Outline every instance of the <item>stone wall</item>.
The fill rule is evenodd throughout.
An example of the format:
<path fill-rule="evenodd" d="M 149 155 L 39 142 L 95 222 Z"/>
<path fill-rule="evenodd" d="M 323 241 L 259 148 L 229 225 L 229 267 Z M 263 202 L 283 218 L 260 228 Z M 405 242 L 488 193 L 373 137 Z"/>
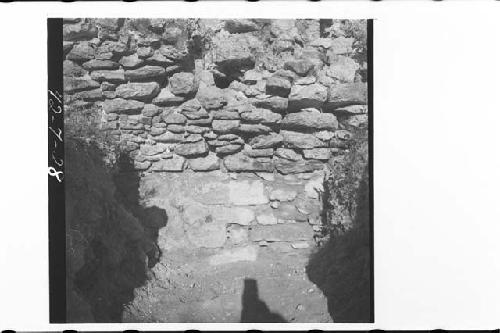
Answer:
<path fill-rule="evenodd" d="M 311 245 L 314 233 L 320 229 L 322 208 L 321 193 L 328 162 L 345 153 L 350 147 L 353 129 L 367 128 L 366 43 L 366 22 L 319 20 L 286 20 L 66 19 L 64 25 L 64 67 L 65 119 L 69 132 L 87 136 L 96 136 L 119 149 L 129 159 L 128 168 L 142 174 L 144 196 L 153 193 L 145 202 L 165 209 L 169 218 L 168 226 L 160 230 L 159 245 L 164 252 L 175 249 L 198 248 L 209 249 L 210 263 L 214 265 L 244 257 L 250 260 L 256 257 L 258 245 L 300 250 Z"/>

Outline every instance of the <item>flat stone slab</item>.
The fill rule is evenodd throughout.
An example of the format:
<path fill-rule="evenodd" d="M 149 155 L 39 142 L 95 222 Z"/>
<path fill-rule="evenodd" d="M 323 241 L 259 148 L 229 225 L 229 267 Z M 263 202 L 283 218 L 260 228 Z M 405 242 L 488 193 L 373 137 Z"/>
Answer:
<path fill-rule="evenodd" d="M 287 242 L 304 241 L 313 239 L 313 231 L 311 227 L 307 224 L 301 223 L 295 223 L 291 224 L 262 225 L 253 226 L 249 234 L 250 240 L 256 242 L 261 241 L 282 242 L 286 241 Z"/>
<path fill-rule="evenodd" d="M 263 182 L 259 180 L 253 181 L 249 181 L 246 180 L 242 181 L 231 181 L 228 186 L 230 203 L 236 205 L 256 205 L 267 204 L 269 201 L 268 197 L 265 194 Z"/>

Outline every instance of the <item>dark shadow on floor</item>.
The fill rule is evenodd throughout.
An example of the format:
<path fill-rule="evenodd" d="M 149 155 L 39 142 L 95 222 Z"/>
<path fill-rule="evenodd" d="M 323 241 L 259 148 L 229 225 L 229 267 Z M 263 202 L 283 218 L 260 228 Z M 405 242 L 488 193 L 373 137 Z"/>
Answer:
<path fill-rule="evenodd" d="M 259 299 L 259 295 L 257 281 L 254 279 L 250 279 L 246 278 L 248 279 L 244 279 L 244 287 L 242 299 L 241 323 L 283 323 L 287 322 L 282 316 L 276 313 L 271 312 L 267 305 L 263 301 Z"/>
<path fill-rule="evenodd" d="M 306 269 L 309 279 L 319 287 L 327 298 L 329 313 L 335 323 L 354 323 L 369 322 L 373 320 L 371 314 L 371 252 L 369 194 L 368 168 L 366 169 L 363 177 L 359 184 L 356 197 L 357 205 L 353 227 L 347 231 L 332 232 L 328 241 L 315 253 L 311 257 Z"/>
<path fill-rule="evenodd" d="M 167 224 L 167 216 L 165 211 L 157 207 L 145 207 L 141 205 L 139 192 L 140 174 L 133 171 L 131 158 L 126 154 L 121 154 L 118 164 L 112 167 L 103 162 L 103 154 L 97 146 L 72 140 L 67 142 L 66 151 L 66 199 L 67 269 L 68 293 L 79 302 L 68 301 L 67 317 L 69 322 L 121 322 L 122 307 L 134 299 L 134 289 L 143 285 L 149 277 L 149 269 L 159 260 L 160 254 L 156 244 L 159 229 Z M 81 315 L 81 308 L 85 308 L 85 316 Z"/>

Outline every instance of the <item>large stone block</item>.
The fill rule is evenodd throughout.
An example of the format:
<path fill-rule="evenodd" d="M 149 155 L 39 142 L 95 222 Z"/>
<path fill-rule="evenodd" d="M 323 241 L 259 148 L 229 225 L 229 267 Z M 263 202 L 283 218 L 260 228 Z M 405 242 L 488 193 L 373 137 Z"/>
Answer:
<path fill-rule="evenodd" d="M 214 153 L 210 153 L 205 157 L 201 157 L 192 159 L 188 162 L 191 169 L 195 171 L 209 171 L 216 170 L 220 168 L 220 159 Z"/>
<path fill-rule="evenodd" d="M 175 155 L 170 159 L 164 159 L 156 162 L 151 166 L 151 170 L 159 172 L 163 171 L 172 172 L 178 172 L 183 171 L 186 162 L 184 158 L 180 156 Z"/>
<path fill-rule="evenodd" d="M 277 147 L 283 143 L 283 138 L 280 134 L 272 133 L 271 134 L 258 136 L 252 139 L 249 143 L 254 149 L 261 149 Z"/>
<path fill-rule="evenodd" d="M 347 105 L 366 104 L 367 102 L 367 83 L 358 82 L 356 83 L 348 83 L 332 85 L 329 90 L 329 95 L 328 100 L 326 104 L 327 108 L 331 110 L 342 107 L 349 106 Z"/>
<path fill-rule="evenodd" d="M 174 152 L 179 155 L 187 157 L 197 157 L 208 154 L 208 147 L 207 143 L 203 140 L 202 141 L 187 143 L 183 143 L 179 144 L 174 148 Z"/>
<path fill-rule="evenodd" d="M 169 79 L 169 87 L 171 92 L 176 95 L 186 96 L 191 94 L 195 92 L 195 88 L 194 75 L 191 73 L 184 72 L 180 73 L 174 73 Z"/>
<path fill-rule="evenodd" d="M 111 100 L 105 100 L 103 104 L 103 108 L 104 112 L 108 113 L 129 114 L 139 114 L 144 107 L 144 103 L 139 101 L 122 99 L 123 98 L 116 98 Z"/>
<path fill-rule="evenodd" d="M 238 205 L 258 205 L 267 204 L 269 200 L 265 193 L 263 182 L 259 180 L 252 181 L 244 180 L 239 181 L 230 181 L 228 185 L 229 196 L 229 200 L 231 204 Z"/>
<path fill-rule="evenodd" d="M 296 85 L 292 86 L 291 92 L 289 96 L 289 109 L 293 111 L 298 111 L 302 109 L 309 108 L 321 108 L 327 99 L 328 93 L 327 88 L 320 84 L 316 83 L 309 85 Z"/>
<path fill-rule="evenodd" d="M 151 66 L 147 65 L 149 66 L 144 66 L 136 69 L 126 70 L 124 74 L 126 79 L 130 81 L 137 81 L 152 80 L 161 79 L 165 77 L 166 73 L 165 68 L 158 66 Z"/>
<path fill-rule="evenodd" d="M 319 147 L 327 147 L 327 144 L 319 139 L 315 136 L 313 134 L 303 133 L 292 131 L 283 130 L 279 132 L 283 137 L 284 145 L 288 148 L 292 148 L 309 149 Z"/>

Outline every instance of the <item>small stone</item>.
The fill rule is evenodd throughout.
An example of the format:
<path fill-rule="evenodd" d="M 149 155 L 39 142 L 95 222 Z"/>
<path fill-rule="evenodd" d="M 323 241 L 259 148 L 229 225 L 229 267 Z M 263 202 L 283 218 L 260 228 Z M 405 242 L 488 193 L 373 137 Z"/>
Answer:
<path fill-rule="evenodd" d="M 178 124 L 182 125 L 186 123 L 186 117 L 183 115 L 174 110 L 170 109 L 171 110 L 165 110 L 162 115 L 163 121 L 167 124 Z"/>
<path fill-rule="evenodd" d="M 367 83 L 358 82 L 356 83 L 347 83 L 332 85 L 329 90 L 329 96 L 326 105 L 328 109 L 333 110 L 342 107 L 352 105 L 367 104 Z"/>
<path fill-rule="evenodd" d="M 183 125 L 173 124 L 169 124 L 166 129 L 171 132 L 174 133 L 184 133 L 185 131 L 185 127 Z"/>
<path fill-rule="evenodd" d="M 252 22 L 251 20 L 245 19 L 233 19 L 231 20 L 226 20 L 225 25 L 225 29 L 230 33 L 245 33 L 255 31 L 257 31 L 259 28 L 256 23 Z"/>
<path fill-rule="evenodd" d="M 307 242 L 293 242 L 292 244 L 291 242 L 291 247 L 295 249 L 306 249 L 310 247 L 309 243 Z"/>
<path fill-rule="evenodd" d="M 240 125 L 237 130 L 240 133 L 245 136 L 254 136 L 266 134 L 267 134 L 273 131 L 270 127 L 260 124 L 240 124 Z"/>
<path fill-rule="evenodd" d="M 314 135 L 318 138 L 323 141 L 328 141 L 332 139 L 335 135 L 335 133 L 331 131 L 326 130 L 322 130 L 322 131 L 315 132 Z"/>
<path fill-rule="evenodd" d="M 282 114 L 286 112 L 288 108 L 288 98 L 278 97 L 280 96 L 274 96 L 264 95 L 263 99 L 258 97 L 252 100 L 252 104 L 257 107 L 262 108 L 269 109 L 275 112 L 281 113 Z"/>
<path fill-rule="evenodd" d="M 274 95 L 283 97 L 287 97 L 289 95 L 291 88 L 291 84 L 289 80 L 285 78 L 277 76 L 273 76 L 267 80 L 266 87 L 266 93 L 270 95 Z"/>
<path fill-rule="evenodd" d="M 134 169 L 140 171 L 144 171 L 148 169 L 151 165 L 151 162 L 147 161 L 140 162 L 138 161 L 134 161 Z"/>
<path fill-rule="evenodd" d="M 280 202 L 278 201 L 272 201 L 270 204 L 270 206 L 274 209 L 275 209 L 279 208 L 280 204 Z"/>
<path fill-rule="evenodd" d="M 333 39 L 330 47 L 330 51 L 334 54 L 347 54 L 352 52 L 352 46 L 355 38 L 351 38 L 339 37 L 334 39 Z"/>
<path fill-rule="evenodd" d="M 163 171 L 174 172 L 179 172 L 183 170 L 186 162 L 184 158 L 180 156 L 175 155 L 171 157 L 173 158 L 167 159 L 163 159 L 152 164 L 151 169 L 153 171 L 159 172 Z"/>
<path fill-rule="evenodd" d="M 242 152 L 245 154 L 250 157 L 272 157 L 274 152 L 272 148 L 269 148 L 265 149 L 246 149 Z"/>
<path fill-rule="evenodd" d="M 243 79 L 243 83 L 248 84 L 255 84 L 262 79 L 263 76 L 261 72 L 254 70 L 249 70 L 245 72 Z"/>
<path fill-rule="evenodd" d="M 181 96 L 177 96 L 173 94 L 172 93 L 169 88 L 163 88 L 157 96 L 153 99 L 153 103 L 157 105 L 163 106 L 167 106 L 178 105 L 184 102 L 185 98 Z"/>
<path fill-rule="evenodd" d="M 137 53 L 138 57 L 142 59 L 147 58 L 153 55 L 154 51 L 151 47 L 140 47 L 137 49 Z"/>
<path fill-rule="evenodd" d="M 120 59 L 119 63 L 126 69 L 131 69 L 136 68 L 143 64 L 144 60 L 143 60 L 136 54 L 132 54 L 134 55 L 125 56 Z"/>
<path fill-rule="evenodd" d="M 304 160 L 296 161 L 292 161 L 284 159 L 279 158 L 275 160 L 275 164 L 276 170 L 280 173 L 285 175 L 316 171 L 317 170 L 323 170 L 323 163 L 319 161 L 315 160 L 310 160 L 306 161 Z"/>
<path fill-rule="evenodd" d="M 222 90 L 216 87 L 211 86 L 209 87 L 200 87 L 196 95 L 197 100 L 200 102 L 203 107 L 207 110 L 217 109 L 223 106 L 224 102 L 225 102 L 224 97 Z"/>
<path fill-rule="evenodd" d="M 254 173 L 259 177 L 265 180 L 270 182 L 274 181 L 275 178 L 273 173 L 258 172 Z"/>
<path fill-rule="evenodd" d="M 87 77 L 81 77 L 76 78 L 72 77 L 64 77 L 64 92 L 69 93 L 73 93 L 86 90 L 90 90 L 95 89 L 100 87 L 100 84 L 97 82 L 92 80 Z"/>
<path fill-rule="evenodd" d="M 194 75 L 191 73 L 184 72 L 180 73 L 176 73 L 172 75 L 169 79 L 169 88 L 171 92 L 175 95 L 187 96 L 195 92 L 195 88 Z"/>
<path fill-rule="evenodd" d="M 259 241 L 258 244 L 260 247 L 266 247 L 270 244 L 266 241 L 262 240 L 263 241 Z"/>
<path fill-rule="evenodd" d="M 213 117 L 213 119 L 222 120 L 239 120 L 240 118 L 240 116 L 238 112 L 223 110 L 217 110 L 210 113 Z"/>
<path fill-rule="evenodd" d="M 67 54 L 66 59 L 75 61 L 81 63 L 93 59 L 95 54 L 95 49 L 89 43 L 85 42 L 81 42 L 73 46 L 73 47 L 69 53 Z"/>

